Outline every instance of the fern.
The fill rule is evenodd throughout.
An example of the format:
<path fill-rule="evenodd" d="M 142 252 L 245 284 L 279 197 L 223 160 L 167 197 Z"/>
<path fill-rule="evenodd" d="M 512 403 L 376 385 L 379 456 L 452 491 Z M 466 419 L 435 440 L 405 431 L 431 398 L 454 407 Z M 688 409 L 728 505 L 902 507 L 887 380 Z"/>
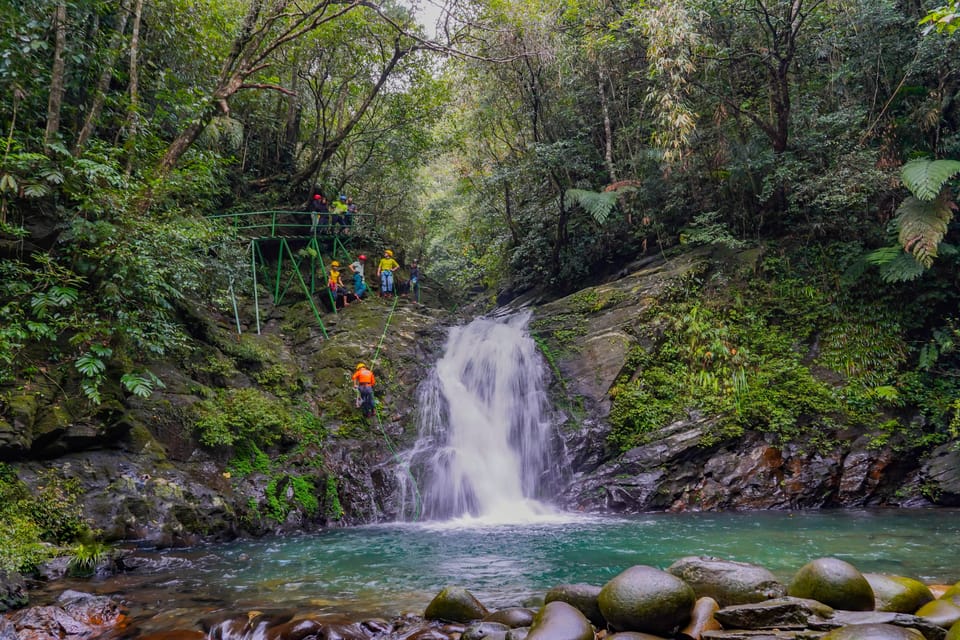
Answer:
<path fill-rule="evenodd" d="M 909 196 L 900 206 L 897 211 L 896 225 L 899 230 L 898 238 L 905 251 L 912 254 L 924 267 L 929 268 L 937 254 L 939 245 L 946 233 L 956 205 L 945 196 L 932 201 L 927 201 Z"/>
<path fill-rule="evenodd" d="M 934 200 L 940 193 L 944 184 L 960 171 L 960 161 L 954 160 L 940 160 L 918 159 L 906 163 L 901 169 L 901 178 L 904 184 L 917 199 L 924 201 Z"/>
<path fill-rule="evenodd" d="M 925 272 L 925 267 L 911 254 L 906 252 L 898 245 L 882 247 L 869 253 L 864 257 L 866 262 L 880 267 L 881 277 L 885 282 L 902 282 L 915 279 Z"/>
<path fill-rule="evenodd" d="M 616 205 L 621 194 L 637 190 L 631 181 L 622 181 L 610 185 L 600 192 L 578 189 L 568 189 L 565 193 L 565 201 L 567 206 L 577 204 L 590 214 L 598 224 L 604 224 Z"/>

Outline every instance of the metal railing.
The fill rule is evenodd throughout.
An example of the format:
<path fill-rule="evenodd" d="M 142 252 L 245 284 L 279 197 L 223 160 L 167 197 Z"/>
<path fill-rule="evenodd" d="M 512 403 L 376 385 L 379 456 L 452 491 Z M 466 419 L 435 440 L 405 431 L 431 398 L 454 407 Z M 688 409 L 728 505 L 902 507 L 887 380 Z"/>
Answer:
<path fill-rule="evenodd" d="M 267 237 L 325 235 L 336 235 L 353 232 L 368 233 L 373 227 L 374 214 L 360 212 L 349 214 L 345 223 L 335 223 L 336 213 L 319 213 L 291 210 L 266 210 L 260 211 L 227 213 L 208 216 L 209 219 L 228 221 L 236 231 L 269 230 Z M 314 215 L 318 216 L 317 225 L 313 221 Z"/>

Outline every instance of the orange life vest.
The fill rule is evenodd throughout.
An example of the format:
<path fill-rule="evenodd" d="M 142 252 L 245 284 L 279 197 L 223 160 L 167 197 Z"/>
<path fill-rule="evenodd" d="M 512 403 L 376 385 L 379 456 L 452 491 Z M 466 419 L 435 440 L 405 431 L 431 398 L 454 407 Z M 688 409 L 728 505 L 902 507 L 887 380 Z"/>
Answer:
<path fill-rule="evenodd" d="M 363 384 L 372 386 L 375 385 L 375 378 L 373 372 L 366 368 L 362 368 L 354 373 L 352 377 L 353 381 L 359 384 Z"/>

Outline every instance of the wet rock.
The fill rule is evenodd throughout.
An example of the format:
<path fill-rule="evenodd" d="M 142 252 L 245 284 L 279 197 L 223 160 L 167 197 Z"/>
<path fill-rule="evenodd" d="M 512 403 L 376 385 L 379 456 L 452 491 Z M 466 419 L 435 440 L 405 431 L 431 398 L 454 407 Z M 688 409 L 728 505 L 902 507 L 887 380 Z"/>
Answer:
<path fill-rule="evenodd" d="M 860 624 L 841 627 L 823 636 L 823 640 L 923 640 L 923 635 L 916 630 L 887 624 Z"/>
<path fill-rule="evenodd" d="M 537 614 L 526 636 L 527 640 L 594 640 L 594 629 L 590 622 L 578 609 L 564 602 L 556 601 L 546 604 Z"/>
<path fill-rule="evenodd" d="M 734 605 L 754 603 L 784 596 L 787 590 L 768 569 L 755 565 L 711 557 L 703 557 L 690 556 L 678 560 L 665 570 L 686 582 L 694 591 L 698 597 L 711 597 L 722 607 Z"/>
<path fill-rule="evenodd" d="M 820 558 L 807 563 L 795 575 L 788 588 L 788 594 L 794 597 L 814 599 L 837 609 L 860 611 L 868 611 L 874 608 L 874 594 L 867 579 L 851 564 L 837 558 Z"/>
<path fill-rule="evenodd" d="M 511 629 L 507 634 L 505 640 L 525 640 L 528 638 L 530 630 L 529 627 L 520 627 L 522 628 Z"/>
<path fill-rule="evenodd" d="M 727 630 L 711 631 L 705 632 L 703 636 L 704 640 L 819 640 L 824 634 L 807 630 L 783 630 L 779 629 L 759 630 L 735 630 Z"/>
<path fill-rule="evenodd" d="M 310 618 L 303 618 L 305 619 L 294 620 L 271 626 L 266 633 L 266 640 L 301 640 L 313 636 L 318 636 L 323 629 L 323 624 L 318 620 Z"/>
<path fill-rule="evenodd" d="M 26 608 L 20 610 L 9 616 L 17 631 L 18 637 L 34 640 L 65 640 L 91 638 L 118 626 L 124 621 L 125 613 L 121 606 L 111 598 L 72 591 L 66 591 L 59 597 L 56 605 Z"/>
<path fill-rule="evenodd" d="M 947 599 L 937 599 L 928 603 L 916 611 L 916 615 L 932 623 L 944 628 L 949 628 L 960 620 L 960 606 L 953 604 L 953 602 Z"/>
<path fill-rule="evenodd" d="M 511 628 L 507 625 L 495 622 L 479 622 L 468 626 L 464 631 L 460 640 L 505 640 L 506 634 Z"/>
<path fill-rule="evenodd" d="M 947 443 L 937 448 L 927 457 L 921 473 L 927 485 L 935 494 L 937 504 L 944 506 L 960 506 L 960 453 L 953 443 Z"/>
<path fill-rule="evenodd" d="M 532 624 L 535 614 L 534 610 L 524 607 L 512 607 L 493 612 L 486 617 L 483 621 L 495 622 L 503 624 L 510 628 L 527 627 Z"/>
<path fill-rule="evenodd" d="M 678 632 L 677 637 L 681 640 L 700 640 L 704 632 L 722 628 L 720 624 L 716 619 L 715 614 L 719 609 L 719 605 L 713 598 L 705 597 L 698 598 L 692 610 L 690 622 Z"/>
<path fill-rule="evenodd" d="M 813 619 L 831 618 L 835 612 L 828 606 L 814 600 L 786 597 L 757 603 L 727 607 L 719 610 L 713 616 L 726 629 L 743 629 L 748 630 L 771 629 L 802 629 L 808 626 Z M 704 637 L 712 636 L 710 633 L 703 633 Z"/>
<path fill-rule="evenodd" d="M 552 588 L 545 595 L 544 602 L 560 601 L 565 602 L 575 607 L 597 627 L 602 628 L 606 626 L 606 622 L 600 610 L 598 599 L 601 591 L 601 587 L 582 583 L 558 585 Z"/>
<path fill-rule="evenodd" d="M 680 579 L 664 571 L 643 565 L 637 565 L 626 570 L 608 582 L 602 589 L 598 599 L 601 612 L 611 628 L 617 631 L 640 631 L 657 635 L 669 636 L 688 623 L 696 597 L 692 588 Z"/>
<path fill-rule="evenodd" d="M 17 640 L 17 634 L 16 629 L 13 623 L 5 617 L 0 616 L 0 640 Z"/>
<path fill-rule="evenodd" d="M 620 632 L 607 636 L 607 640 L 663 640 L 660 636 L 639 632 L 626 631 L 628 632 Z"/>
<path fill-rule="evenodd" d="M 933 600 L 934 596 L 928 587 L 922 583 L 914 579 L 901 576 L 893 576 L 870 573 L 863 574 L 873 590 L 875 598 L 875 610 L 888 612 L 913 613 L 925 604 Z"/>
<path fill-rule="evenodd" d="M 946 636 L 945 635 L 945 640 L 960 640 L 960 621 L 951 626 Z"/>
<path fill-rule="evenodd" d="M 960 607 L 960 583 L 958 583 L 946 589 L 939 597 L 939 599 L 949 600 Z"/>
<path fill-rule="evenodd" d="M 21 608 L 28 604 L 28 598 L 25 583 L 23 577 L 17 573 L 8 573 L 0 570 L 0 612 Z"/>
<path fill-rule="evenodd" d="M 193 630 L 170 630 L 142 635 L 138 636 L 138 640 L 204 640 L 206 634 L 201 631 Z"/>
<path fill-rule="evenodd" d="M 841 627 L 855 625 L 873 625 L 882 624 L 910 628 L 919 632 L 928 640 L 943 640 L 946 632 L 943 628 L 924 619 L 914 615 L 891 612 L 876 612 L 836 611 L 832 619 L 824 620 L 811 620 L 810 629 L 817 630 L 831 630 Z"/>
<path fill-rule="evenodd" d="M 460 587 L 450 586 L 443 589 L 427 606 L 424 615 L 426 619 L 466 623 L 485 618 L 489 613 L 485 606 L 481 603 L 467 590 Z"/>

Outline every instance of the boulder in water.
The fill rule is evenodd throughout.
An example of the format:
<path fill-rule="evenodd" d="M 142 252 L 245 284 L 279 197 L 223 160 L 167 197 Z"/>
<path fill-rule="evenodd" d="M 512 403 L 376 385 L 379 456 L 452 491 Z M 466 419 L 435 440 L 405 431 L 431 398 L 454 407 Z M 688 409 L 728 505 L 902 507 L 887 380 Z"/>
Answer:
<path fill-rule="evenodd" d="M 960 621 L 952 625 L 946 635 L 945 640 L 960 640 Z"/>
<path fill-rule="evenodd" d="M 959 606 L 960 606 L 960 582 L 946 589 L 941 596 L 938 597 L 941 599 L 948 600 Z"/>
<path fill-rule="evenodd" d="M 915 629 L 908 628 L 890 624 L 856 624 L 838 628 L 827 633 L 821 640 L 925 640 L 924 635 Z"/>
<path fill-rule="evenodd" d="M 18 637 L 15 626 L 5 616 L 0 616 L 0 640 L 17 640 Z"/>
<path fill-rule="evenodd" d="M 602 587 L 581 583 L 575 584 L 566 584 L 555 586 L 546 593 L 544 602 L 560 601 L 568 603 L 582 612 L 595 626 L 602 628 L 606 626 L 606 621 L 600 611 L 598 599 Z"/>
<path fill-rule="evenodd" d="M 628 631 L 626 632 L 620 632 L 607 636 L 607 640 L 664 640 L 660 636 L 639 632 Z"/>
<path fill-rule="evenodd" d="M 511 629 L 507 625 L 496 622 L 481 621 L 473 624 L 466 628 L 461 636 L 461 640 L 505 640 L 507 632 Z"/>
<path fill-rule="evenodd" d="M 0 571 L 0 612 L 21 608 L 28 604 L 28 598 L 26 592 L 25 582 L 22 576 L 17 573 L 8 573 L 4 571 Z"/>
<path fill-rule="evenodd" d="M 837 558 L 819 558 L 808 563 L 799 570 L 789 585 L 788 594 L 794 597 L 814 599 L 836 609 L 859 611 L 869 611 L 874 609 L 874 593 L 868 581 L 853 565 Z"/>
<path fill-rule="evenodd" d="M 505 625 L 510 628 L 527 627 L 532 624 L 535 614 L 534 610 L 524 607 L 510 607 L 493 612 L 484 618 L 484 621 L 495 622 Z"/>
<path fill-rule="evenodd" d="M 138 640 L 203 640 L 207 637 L 204 632 L 196 630 L 190 630 L 176 629 L 174 630 L 164 631 L 138 636 Z"/>
<path fill-rule="evenodd" d="M 726 607 L 714 613 L 714 617 L 725 628 L 753 630 L 757 629 L 786 628 L 797 629 L 807 627 L 812 619 L 828 619 L 833 617 L 834 611 L 828 606 L 818 601 L 791 597 L 785 597 L 764 602 Z"/>
<path fill-rule="evenodd" d="M 700 556 L 690 556 L 679 559 L 666 569 L 667 572 L 681 579 L 691 587 L 698 597 L 711 597 L 722 607 L 734 605 L 754 603 L 784 596 L 787 590 L 768 569 L 760 566 L 717 558 Z"/>
<path fill-rule="evenodd" d="M 526 637 L 527 640 L 594 640 L 594 629 L 589 620 L 575 607 L 562 601 L 555 601 L 546 604 L 537 614 Z"/>
<path fill-rule="evenodd" d="M 676 630 L 689 622 L 696 597 L 693 589 L 682 580 L 671 574 L 649 566 L 637 565 L 626 570 L 608 582 L 601 590 L 598 599 L 601 612 L 610 626 L 617 631 L 638 631 L 665 636 L 673 635 Z"/>
<path fill-rule="evenodd" d="M 912 578 L 871 573 L 864 574 L 873 591 L 875 598 L 875 610 L 888 612 L 913 613 L 928 602 L 935 598 L 929 588 L 924 584 Z"/>
<path fill-rule="evenodd" d="M 486 607 L 471 593 L 462 587 L 448 586 L 435 596 L 425 610 L 424 617 L 428 619 L 465 623 L 485 618 L 489 613 Z"/>

